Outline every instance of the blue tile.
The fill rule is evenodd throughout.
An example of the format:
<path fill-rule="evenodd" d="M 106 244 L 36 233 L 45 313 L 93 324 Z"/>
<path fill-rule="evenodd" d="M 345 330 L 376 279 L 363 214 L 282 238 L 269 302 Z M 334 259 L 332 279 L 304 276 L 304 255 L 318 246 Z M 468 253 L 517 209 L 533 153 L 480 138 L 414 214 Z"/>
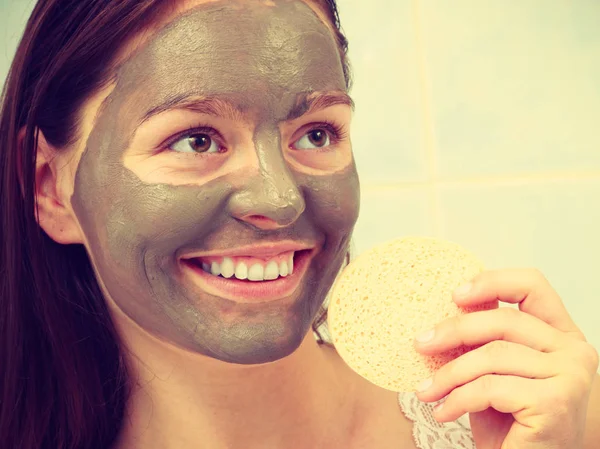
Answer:
<path fill-rule="evenodd" d="M 441 178 L 452 179 L 475 176 L 561 171 L 600 170 L 600 60 L 600 2 L 593 0 L 570 2 L 549 2 L 542 0 L 531 0 L 524 2 L 481 2 L 477 0 L 445 1 L 422 0 L 422 21 L 430 92 L 439 171 Z"/>

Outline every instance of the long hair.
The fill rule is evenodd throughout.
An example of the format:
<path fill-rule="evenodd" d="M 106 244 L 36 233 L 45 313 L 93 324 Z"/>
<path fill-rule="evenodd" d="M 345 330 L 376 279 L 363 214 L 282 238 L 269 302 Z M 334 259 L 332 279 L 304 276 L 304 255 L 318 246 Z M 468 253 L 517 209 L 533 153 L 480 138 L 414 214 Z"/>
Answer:
<path fill-rule="evenodd" d="M 118 338 L 86 252 L 82 245 L 59 245 L 41 230 L 36 220 L 35 175 L 37 139 L 36 129 L 41 130 L 50 144 L 57 148 L 65 148 L 78 140 L 77 111 L 91 95 L 111 79 L 111 64 L 121 46 L 128 38 L 154 23 L 170 0 L 39 0 L 28 22 L 4 86 L 0 116 L 0 276 L 0 447 L 10 449 L 70 449 L 107 448 L 112 445 L 121 427 L 129 392 L 128 377 Z M 312 0 L 325 12 L 333 27 L 348 86 L 350 82 L 346 40 L 341 31 L 335 0 Z M 314 330 L 325 318 L 326 310 L 322 310 L 315 321 Z M 19 133 L 23 128 L 25 136 L 20 140 Z"/>

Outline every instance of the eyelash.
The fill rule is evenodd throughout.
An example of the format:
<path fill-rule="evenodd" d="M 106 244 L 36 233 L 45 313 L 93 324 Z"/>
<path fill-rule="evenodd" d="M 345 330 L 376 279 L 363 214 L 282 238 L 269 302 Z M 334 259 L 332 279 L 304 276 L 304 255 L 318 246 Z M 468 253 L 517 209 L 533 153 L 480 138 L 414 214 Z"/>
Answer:
<path fill-rule="evenodd" d="M 198 126 L 192 126 L 170 138 L 167 141 L 160 145 L 160 151 L 168 150 L 171 146 L 180 140 L 185 137 L 190 137 L 195 134 L 205 134 L 211 137 L 218 145 L 224 146 L 220 143 L 224 140 L 220 133 L 210 126 L 206 125 L 200 125 Z M 307 126 L 305 132 L 301 135 L 303 136 L 318 129 L 324 129 L 330 134 L 331 145 L 334 145 L 347 137 L 347 132 L 343 127 L 329 120 L 324 120 L 319 122 L 313 123 Z M 194 155 L 197 156 L 204 156 L 203 152 Z M 317 151 L 325 149 L 323 148 L 318 148 Z"/>

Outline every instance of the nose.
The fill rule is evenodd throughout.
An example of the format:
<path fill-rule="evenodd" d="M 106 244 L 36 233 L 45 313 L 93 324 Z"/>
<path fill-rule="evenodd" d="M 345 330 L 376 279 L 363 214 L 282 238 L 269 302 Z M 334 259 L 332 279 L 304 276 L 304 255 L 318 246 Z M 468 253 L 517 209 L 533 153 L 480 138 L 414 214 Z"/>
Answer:
<path fill-rule="evenodd" d="M 260 166 L 256 173 L 249 176 L 241 189 L 233 194 L 230 198 L 229 206 L 232 216 L 259 229 L 270 230 L 282 228 L 290 225 L 295 222 L 304 211 L 306 206 L 305 201 L 294 177 L 283 160 L 277 163 Z"/>

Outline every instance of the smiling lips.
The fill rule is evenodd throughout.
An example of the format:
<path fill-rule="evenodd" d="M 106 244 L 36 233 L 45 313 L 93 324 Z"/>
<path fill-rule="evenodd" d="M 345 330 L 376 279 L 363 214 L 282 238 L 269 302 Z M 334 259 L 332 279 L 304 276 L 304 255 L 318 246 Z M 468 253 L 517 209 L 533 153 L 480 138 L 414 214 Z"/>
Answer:
<path fill-rule="evenodd" d="M 283 298 L 292 295 L 298 287 L 315 253 L 314 247 L 291 243 L 268 244 L 225 251 L 218 254 L 216 252 L 206 253 L 182 259 L 183 265 L 193 282 L 204 291 L 210 294 L 239 302 L 265 302 Z"/>

